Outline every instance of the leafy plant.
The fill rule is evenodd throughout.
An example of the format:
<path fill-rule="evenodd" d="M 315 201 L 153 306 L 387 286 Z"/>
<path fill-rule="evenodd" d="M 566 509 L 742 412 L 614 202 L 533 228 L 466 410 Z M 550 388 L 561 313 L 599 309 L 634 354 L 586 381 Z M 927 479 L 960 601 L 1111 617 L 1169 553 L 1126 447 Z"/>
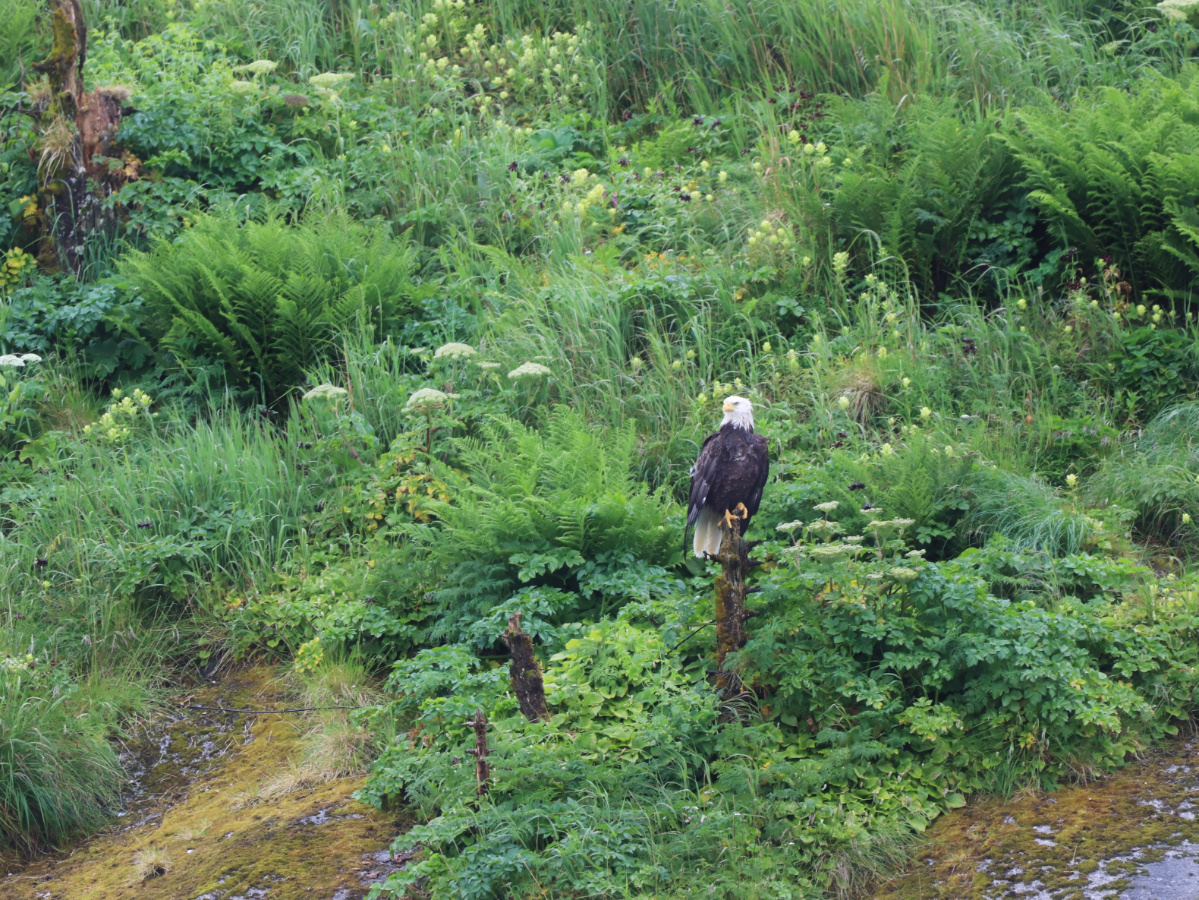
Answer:
<path fill-rule="evenodd" d="M 1139 737 L 1138 729 L 1148 722 L 1145 696 L 1133 684 L 1152 685 L 1169 666 L 1169 651 L 1152 639 L 1141 645 L 1131 625 L 1099 625 L 1094 615 L 1064 599 L 1057 610 L 1049 611 L 1028 600 L 1008 601 L 988 595 L 983 585 L 954 565 L 945 569 L 909 561 L 900 566 L 866 557 L 844 564 L 834 584 L 784 566 L 766 585 L 771 620 L 755 632 L 740 658 L 739 669 L 763 696 L 762 709 L 802 751 L 816 746 L 872 748 L 872 772 L 909 771 L 931 780 L 911 793 L 910 813 L 918 814 L 920 797 L 931 803 L 961 803 L 949 794 L 987 789 L 1000 761 L 1018 755 L 1026 775 L 1052 783 L 1078 758 L 1100 766 L 1118 764 Z M 843 790 L 869 792 L 872 781 L 848 777 Z M 1173 695 L 1171 703 L 1188 703 L 1185 692 Z"/>
<path fill-rule="evenodd" d="M 44 385 L 32 372 L 42 360 L 35 354 L 5 354 L 0 357 L 0 460 L 33 437 L 39 425 L 37 414 L 37 404 L 44 394 Z"/>
<path fill-rule="evenodd" d="M 38 277 L 27 287 L 15 291 L 8 300 L 7 314 L 0 322 L 0 352 L 30 351 L 45 355 L 55 352 L 78 361 L 87 376 L 100 379 L 143 374 L 150 356 L 148 348 L 133 336 L 140 321 L 140 301 L 129 297 L 128 289 L 117 281 L 109 280 L 88 284 L 54 278 Z"/>
<path fill-rule="evenodd" d="M 1198 369 L 1192 342 L 1177 331 L 1146 326 L 1126 333 L 1117 349 L 1110 354 L 1108 367 L 1112 378 L 1119 390 L 1117 398 L 1132 417 L 1151 418 L 1165 406 L 1177 403 L 1187 392 L 1187 386 L 1193 382 Z"/>

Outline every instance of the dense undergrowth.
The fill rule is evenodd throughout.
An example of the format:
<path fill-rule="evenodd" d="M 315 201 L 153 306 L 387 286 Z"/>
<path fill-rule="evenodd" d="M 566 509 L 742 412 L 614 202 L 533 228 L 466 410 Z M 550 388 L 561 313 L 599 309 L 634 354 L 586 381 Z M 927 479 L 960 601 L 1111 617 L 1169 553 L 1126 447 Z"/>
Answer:
<path fill-rule="evenodd" d="M 293 782 L 372 768 L 364 800 L 412 807 L 422 819 L 396 846 L 416 853 L 383 893 L 419 897 L 813 897 L 866 890 L 931 819 L 971 797 L 1093 777 L 1176 731 L 1195 709 L 1199 591 L 1192 565 L 1199 505 L 1197 312 L 1199 236 L 1195 86 L 1199 6 L 1122 0 L 738 2 L 443 0 L 405 4 L 287 0 L 83 0 L 90 31 L 85 79 L 126 104 L 109 171 L 122 173 L 71 265 L 55 265 L 69 211 L 53 174 L 73 145 L 73 126 L 32 64 L 50 50 L 50 14 L 37 0 L 0 0 L 2 262 L 0 286 L 0 848 L 45 849 L 99 824 L 116 802 L 121 776 L 112 747 L 174 682 L 255 656 L 287 661 L 319 701 L 352 699 L 367 710 L 322 721 Z M 710 567 L 682 552 L 687 469 L 732 392 L 752 399 L 774 466 L 752 535 L 762 540 L 748 645 L 728 663 L 745 689 L 715 693 Z M 530 724 L 510 688 L 502 630 L 515 612 L 537 645 L 551 717 Z M 481 708 L 490 720 L 492 790 L 478 798 L 469 719 Z M 385 691 L 331 689 L 368 672 Z"/>

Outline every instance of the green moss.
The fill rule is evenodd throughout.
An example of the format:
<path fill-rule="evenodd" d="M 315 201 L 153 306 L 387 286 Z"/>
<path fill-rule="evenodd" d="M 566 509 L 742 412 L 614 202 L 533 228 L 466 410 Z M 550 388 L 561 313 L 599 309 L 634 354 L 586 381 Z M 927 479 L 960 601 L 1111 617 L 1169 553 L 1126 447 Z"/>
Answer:
<path fill-rule="evenodd" d="M 61 9 L 55 9 L 50 18 L 52 41 L 50 54 L 38 67 L 47 74 L 53 94 L 57 95 L 63 88 L 63 73 L 72 63 L 76 55 L 75 38 L 75 28 Z"/>
<path fill-rule="evenodd" d="M 274 899 L 327 897 L 344 888 L 359 896 L 364 873 L 379 867 L 363 855 L 386 848 L 399 828 L 395 819 L 349 799 L 362 784 L 362 778 L 339 779 L 282 793 L 267 790 L 300 754 L 303 723 L 291 716 L 264 716 L 249 720 L 237 717 L 229 727 L 198 735 L 187 722 L 170 730 L 169 763 L 156 766 L 146 775 L 147 794 L 169 798 L 165 805 L 140 807 L 126 819 L 159 814 L 141 827 L 111 829 L 65 855 L 41 858 L 12 879 L 0 882 L 0 894 L 8 900 L 32 900 L 50 890 L 53 896 L 82 900 L 163 900 L 215 891 L 234 893 L 268 885 Z M 276 671 L 263 668 L 239 673 L 230 683 L 198 695 L 194 703 L 264 707 L 283 702 Z M 137 852 L 151 847 L 165 852 L 170 864 L 166 874 L 144 882 L 137 880 L 132 859 Z M 226 740 L 231 751 L 205 768 L 205 741 Z"/>

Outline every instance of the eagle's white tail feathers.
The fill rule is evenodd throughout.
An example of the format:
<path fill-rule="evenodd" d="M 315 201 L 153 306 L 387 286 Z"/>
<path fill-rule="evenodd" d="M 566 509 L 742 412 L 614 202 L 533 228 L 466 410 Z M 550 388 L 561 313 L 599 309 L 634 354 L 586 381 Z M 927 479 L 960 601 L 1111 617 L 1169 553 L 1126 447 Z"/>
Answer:
<path fill-rule="evenodd" d="M 712 509 L 706 507 L 701 510 L 695 526 L 693 548 L 696 557 L 703 558 L 705 553 L 713 558 L 718 554 L 722 540 L 722 534 L 719 526 L 721 517 Z"/>

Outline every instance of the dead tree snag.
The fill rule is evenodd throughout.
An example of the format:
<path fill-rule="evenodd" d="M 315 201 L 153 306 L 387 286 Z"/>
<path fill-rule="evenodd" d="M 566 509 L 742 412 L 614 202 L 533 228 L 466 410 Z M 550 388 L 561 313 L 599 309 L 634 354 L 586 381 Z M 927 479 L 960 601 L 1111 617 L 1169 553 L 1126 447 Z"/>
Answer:
<path fill-rule="evenodd" d="M 715 616 L 717 632 L 717 662 L 722 666 L 727 655 L 742 648 L 748 639 L 745 624 L 745 600 L 747 589 L 745 578 L 749 570 L 748 548 L 740 533 L 739 522 L 734 518 L 731 526 L 726 522 L 721 522 L 722 541 L 717 557 L 721 565 L 721 573 L 716 579 L 716 601 Z"/>
<path fill-rule="evenodd" d="M 533 722 L 548 718 L 549 713 L 546 705 L 542 672 L 535 654 L 531 636 L 524 632 L 520 625 L 520 612 L 509 618 L 508 628 L 502 636 L 510 652 L 511 658 L 509 673 L 513 690 L 517 697 L 522 712 L 528 720 Z"/>
<path fill-rule="evenodd" d="M 740 533 L 740 519 L 730 513 L 720 522 L 721 542 L 717 558 L 721 566 L 721 574 L 715 579 L 715 616 L 717 640 L 717 687 L 723 693 L 734 692 L 740 688 L 736 677 L 724 671 L 724 663 L 727 656 L 745 646 L 748 637 L 745 622 L 749 615 L 745 609 L 745 600 L 747 593 L 746 576 L 753 566 L 748 557 L 749 546 Z"/>
<path fill-rule="evenodd" d="M 472 727 L 475 733 L 476 747 L 465 752 L 476 757 L 477 796 L 482 798 L 489 792 L 490 784 L 489 748 L 487 741 L 487 721 L 482 709 L 477 709 L 473 719 L 466 721 L 466 725 Z"/>
<path fill-rule="evenodd" d="M 63 268 L 79 275 L 83 267 L 83 246 L 89 232 L 115 226 L 115 214 L 104 201 L 127 181 L 137 177 L 138 161 L 125 152 L 114 158 L 116 136 L 129 94 L 122 88 L 102 88 L 87 93 L 83 73 L 87 50 L 87 30 L 79 0 L 54 0 L 50 20 L 52 44 L 49 56 L 34 68 L 46 77 L 45 84 L 28 87 L 34 102 L 30 111 L 37 122 L 39 137 L 32 154 L 37 162 L 40 202 L 37 226 L 42 236 L 38 262 L 48 270 Z"/>

